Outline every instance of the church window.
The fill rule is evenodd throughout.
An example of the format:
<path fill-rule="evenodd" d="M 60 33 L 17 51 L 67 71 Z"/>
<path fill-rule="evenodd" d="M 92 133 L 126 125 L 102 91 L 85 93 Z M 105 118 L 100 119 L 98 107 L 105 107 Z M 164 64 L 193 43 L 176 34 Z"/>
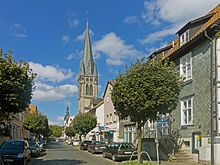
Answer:
<path fill-rule="evenodd" d="M 90 82 L 94 81 L 92 80 L 94 79 L 90 78 Z"/>
<path fill-rule="evenodd" d="M 89 86 L 90 85 L 86 84 L 86 95 L 89 95 Z"/>
<path fill-rule="evenodd" d="M 91 83 L 90 88 L 90 95 L 93 95 L 93 85 Z"/>
<path fill-rule="evenodd" d="M 89 81 L 89 78 L 86 78 L 86 81 Z"/>

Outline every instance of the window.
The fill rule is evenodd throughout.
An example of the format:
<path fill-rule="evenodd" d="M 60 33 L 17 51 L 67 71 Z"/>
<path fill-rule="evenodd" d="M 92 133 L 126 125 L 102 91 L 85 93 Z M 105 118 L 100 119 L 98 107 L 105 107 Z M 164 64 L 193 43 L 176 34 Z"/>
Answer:
<path fill-rule="evenodd" d="M 112 123 L 112 114 L 110 114 L 110 123 Z"/>
<path fill-rule="evenodd" d="M 191 79 L 192 79 L 192 66 L 191 53 L 190 53 L 186 55 L 181 58 L 180 59 L 180 76 L 181 76 L 183 77 L 185 81 Z"/>
<path fill-rule="evenodd" d="M 181 46 L 189 40 L 189 30 L 188 30 L 181 35 L 180 36 L 180 46 Z"/>
<path fill-rule="evenodd" d="M 106 123 L 108 124 L 109 120 L 109 116 L 107 115 Z"/>
<path fill-rule="evenodd" d="M 86 95 L 89 95 L 89 86 L 90 85 L 86 84 Z"/>
<path fill-rule="evenodd" d="M 192 106 L 193 100 L 192 96 L 191 98 L 186 99 L 182 101 L 181 102 L 181 125 L 192 125 L 193 123 L 193 108 Z"/>
<path fill-rule="evenodd" d="M 151 130 L 155 130 L 154 123 L 153 121 L 148 120 L 148 128 Z"/>
<path fill-rule="evenodd" d="M 93 86 L 94 85 L 90 84 L 90 94 L 92 97 L 93 93 Z"/>

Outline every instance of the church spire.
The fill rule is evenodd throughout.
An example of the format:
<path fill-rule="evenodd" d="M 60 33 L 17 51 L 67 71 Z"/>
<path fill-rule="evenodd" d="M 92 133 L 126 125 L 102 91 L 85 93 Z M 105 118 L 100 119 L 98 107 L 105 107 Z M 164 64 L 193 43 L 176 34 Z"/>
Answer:
<path fill-rule="evenodd" d="M 91 43 L 89 29 L 88 18 L 87 16 L 86 24 L 86 28 L 85 41 L 84 46 L 83 57 L 83 61 L 85 69 L 85 73 L 88 74 L 92 75 L 90 74 L 92 74 L 93 62 L 92 52 Z"/>

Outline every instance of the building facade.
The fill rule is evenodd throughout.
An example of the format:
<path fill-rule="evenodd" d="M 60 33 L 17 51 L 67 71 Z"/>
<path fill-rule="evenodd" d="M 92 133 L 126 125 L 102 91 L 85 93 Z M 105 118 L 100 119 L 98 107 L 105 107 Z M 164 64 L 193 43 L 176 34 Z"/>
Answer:
<path fill-rule="evenodd" d="M 117 116 L 116 111 L 114 108 L 113 103 L 111 97 L 111 93 L 114 86 L 115 81 L 108 81 L 106 87 L 103 97 L 104 101 L 104 123 L 105 129 L 104 127 L 105 135 L 105 139 L 106 139 L 110 142 L 120 142 L 124 141 L 123 136 L 123 127 L 121 122 L 119 119 L 118 114 Z"/>
<path fill-rule="evenodd" d="M 91 100 L 98 97 L 98 75 L 95 61 L 93 59 L 91 44 L 90 35 L 89 30 L 88 21 L 87 19 L 86 26 L 86 30 L 84 47 L 82 61 L 81 59 L 80 66 L 80 71 L 78 79 L 78 113 L 84 113 L 88 112 L 91 108 L 90 106 L 91 104 Z"/>
<path fill-rule="evenodd" d="M 169 59 L 176 62 L 176 68 L 183 80 L 183 86 L 180 95 L 180 99 L 175 111 L 173 111 L 169 118 L 170 131 L 169 133 L 171 137 L 175 137 L 181 150 L 185 151 L 193 157 L 195 161 L 211 161 L 211 144 L 212 134 L 214 137 L 214 152 L 215 164 L 220 164 L 220 158 L 216 155 L 220 155 L 220 80 L 220 68 L 219 70 L 220 62 L 220 37 L 219 33 L 220 29 L 220 5 L 219 5 L 207 14 L 189 22 L 177 32 L 177 38 L 163 48 L 153 53 L 149 58 L 153 60 L 164 59 Z"/>

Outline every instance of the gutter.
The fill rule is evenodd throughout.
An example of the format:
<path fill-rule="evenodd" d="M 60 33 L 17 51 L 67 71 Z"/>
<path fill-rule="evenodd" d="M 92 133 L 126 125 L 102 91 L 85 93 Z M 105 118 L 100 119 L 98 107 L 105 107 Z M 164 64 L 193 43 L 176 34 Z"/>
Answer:
<path fill-rule="evenodd" d="M 210 87 L 211 85 L 210 89 L 211 105 L 210 104 L 211 116 L 211 165 L 214 165 L 214 120 L 213 116 L 214 118 L 213 102 L 213 85 L 214 87 L 213 82 L 213 52 L 216 57 L 215 48 L 214 51 L 213 50 L 214 45 L 216 41 L 216 37 L 213 42 L 213 39 L 209 36 L 208 35 L 206 30 L 204 33 L 208 40 L 210 40 L 211 49 L 210 62 Z M 216 74 L 216 69 L 215 72 Z M 216 103 L 215 104 L 216 106 Z"/>

